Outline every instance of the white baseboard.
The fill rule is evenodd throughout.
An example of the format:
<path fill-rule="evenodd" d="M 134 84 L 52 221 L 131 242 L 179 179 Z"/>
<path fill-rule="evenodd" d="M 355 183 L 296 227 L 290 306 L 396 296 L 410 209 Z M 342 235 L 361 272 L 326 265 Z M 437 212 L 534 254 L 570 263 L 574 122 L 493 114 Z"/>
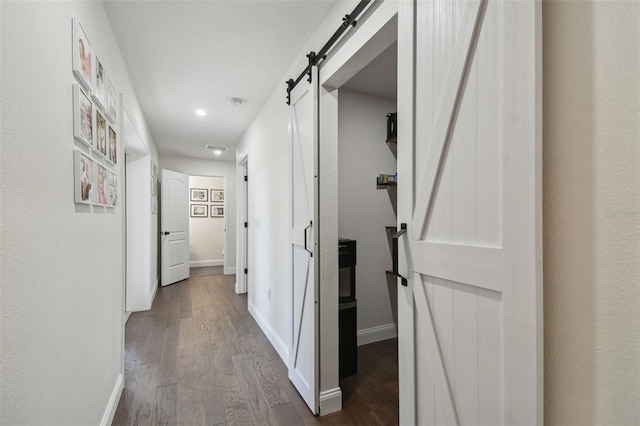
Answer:
<path fill-rule="evenodd" d="M 359 346 L 364 345 L 397 337 L 397 329 L 394 323 L 383 325 L 357 331 L 357 345 Z"/>
<path fill-rule="evenodd" d="M 151 309 L 152 305 L 154 300 L 159 286 L 158 284 L 159 284 L 158 280 L 156 280 L 152 289 L 152 292 L 149 300 L 149 304 L 147 310 Z"/>
<path fill-rule="evenodd" d="M 322 416 L 342 410 L 342 392 L 340 387 L 320 392 L 320 415 Z"/>
<path fill-rule="evenodd" d="M 124 380 L 123 375 L 124 374 L 120 373 L 116 381 L 115 385 L 100 423 L 100 426 L 109 426 L 112 424 L 121 395 L 124 388 Z"/>
<path fill-rule="evenodd" d="M 232 275 L 236 274 L 236 267 L 232 267 L 226 268 L 225 266 L 224 273 L 226 275 Z"/>
<path fill-rule="evenodd" d="M 199 267 L 221 266 L 225 265 L 224 264 L 224 259 L 211 259 L 209 260 L 190 261 L 189 264 L 190 268 Z"/>
<path fill-rule="evenodd" d="M 289 366 L 289 350 L 286 344 L 280 337 L 271 327 L 266 320 L 250 301 L 248 303 L 248 310 L 262 330 L 287 367 Z"/>

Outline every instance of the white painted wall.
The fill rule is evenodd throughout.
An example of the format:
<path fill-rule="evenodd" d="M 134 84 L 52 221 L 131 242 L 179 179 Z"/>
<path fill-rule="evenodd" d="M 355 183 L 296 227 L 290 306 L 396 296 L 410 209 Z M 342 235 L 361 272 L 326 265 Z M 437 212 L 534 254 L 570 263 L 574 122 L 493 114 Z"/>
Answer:
<path fill-rule="evenodd" d="M 2 76 L 1 80 L 2 140 L 1 173 L 1 257 L 2 270 L 0 316 L 2 323 L 1 345 L 0 424 L 108 424 L 122 388 L 124 335 L 124 209 L 122 204 L 115 209 L 75 205 L 73 198 L 73 178 L 72 157 L 75 146 L 72 129 L 72 16 L 79 19 L 118 92 L 122 91 L 155 156 L 155 149 L 101 2 L 1 2 Z M 122 178 L 124 159 L 120 141 L 117 171 Z M 119 200 L 125 199 L 122 187 Z"/>
<path fill-rule="evenodd" d="M 625 425 L 640 424 L 640 163 L 640 2 L 579 2 L 543 1 L 544 53 L 544 222 L 545 424 L 598 424 Z"/>
<path fill-rule="evenodd" d="M 395 336 L 395 322 L 394 317 L 397 313 L 397 298 L 396 279 L 388 279 L 385 271 L 392 269 L 392 255 L 387 232 L 384 226 L 396 226 L 396 219 L 393 207 L 395 203 L 395 189 L 377 189 L 375 179 L 379 173 L 395 173 L 397 168 L 396 160 L 386 143 L 386 113 L 396 112 L 396 101 L 342 89 L 338 93 L 338 159 L 339 169 L 338 200 L 339 236 L 357 240 L 356 294 L 358 302 L 357 326 L 359 333 L 359 343 L 367 343 Z"/>
<path fill-rule="evenodd" d="M 224 177 L 225 186 L 225 211 L 226 229 L 224 245 L 225 249 L 225 261 L 224 274 L 236 274 L 236 236 L 237 232 L 236 225 L 236 162 L 199 159 L 174 156 L 160 156 L 159 161 L 159 168 L 167 169 L 182 172 L 192 176 Z"/>
<path fill-rule="evenodd" d="M 225 185 L 224 178 L 209 177 L 201 176 L 189 176 L 189 191 L 193 188 L 206 189 L 208 202 L 198 202 L 190 201 L 190 204 L 204 204 L 208 206 L 208 215 L 206 218 L 194 217 L 189 216 L 189 247 L 190 267 L 219 266 L 224 265 L 224 249 L 225 217 L 211 217 L 211 208 L 215 205 L 211 203 L 210 194 L 211 189 L 224 190 Z M 217 206 L 224 206 L 224 204 L 214 204 Z"/>

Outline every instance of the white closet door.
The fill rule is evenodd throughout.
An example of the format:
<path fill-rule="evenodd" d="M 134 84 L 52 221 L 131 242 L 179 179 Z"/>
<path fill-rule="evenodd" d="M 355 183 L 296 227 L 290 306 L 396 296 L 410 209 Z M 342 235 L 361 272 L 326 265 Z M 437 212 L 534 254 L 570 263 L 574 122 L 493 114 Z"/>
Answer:
<path fill-rule="evenodd" d="M 317 240 L 317 190 L 318 116 L 318 70 L 314 65 L 311 75 L 312 80 L 303 79 L 291 93 L 290 116 L 291 164 L 292 175 L 290 229 L 290 244 L 292 291 L 292 339 L 290 350 L 289 377 L 313 413 L 317 415 L 319 406 L 319 328 L 317 276 L 318 271 L 315 244 Z"/>
<path fill-rule="evenodd" d="M 161 285 L 165 286 L 189 277 L 189 219 L 188 174 L 162 169 L 161 227 Z"/>
<path fill-rule="evenodd" d="M 543 423 L 542 318 L 541 161 L 541 5 L 539 1 L 436 0 L 415 2 L 400 9 L 400 39 L 416 47 L 399 52 L 400 79 L 398 148 L 399 222 L 407 224 L 408 232 L 403 238 L 408 286 L 399 288 L 401 424 L 492 425 L 530 425 Z"/>

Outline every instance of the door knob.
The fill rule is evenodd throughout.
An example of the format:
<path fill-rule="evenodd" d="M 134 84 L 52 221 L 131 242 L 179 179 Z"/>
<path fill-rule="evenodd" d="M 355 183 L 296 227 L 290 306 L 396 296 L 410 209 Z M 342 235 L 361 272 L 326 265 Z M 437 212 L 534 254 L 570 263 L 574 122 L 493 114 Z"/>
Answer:
<path fill-rule="evenodd" d="M 160 235 L 168 235 L 171 233 L 169 232 L 161 232 Z"/>

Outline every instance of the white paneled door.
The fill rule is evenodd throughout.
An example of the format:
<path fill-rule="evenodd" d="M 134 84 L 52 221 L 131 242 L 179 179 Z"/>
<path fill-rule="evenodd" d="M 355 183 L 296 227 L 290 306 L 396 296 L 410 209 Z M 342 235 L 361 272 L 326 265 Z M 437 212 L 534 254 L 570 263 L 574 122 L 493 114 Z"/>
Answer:
<path fill-rule="evenodd" d="M 541 196 L 541 5 L 539 1 L 438 0 L 406 2 L 400 8 L 398 148 L 399 222 L 407 224 L 407 233 L 401 237 L 401 274 L 409 278 L 406 288 L 399 283 L 400 424 L 428 425 L 528 425 L 543 424 Z"/>
<path fill-rule="evenodd" d="M 161 285 L 165 286 L 189 277 L 189 211 L 188 182 L 189 176 L 183 173 L 162 169 L 161 226 Z"/>
<path fill-rule="evenodd" d="M 289 378 L 314 414 L 318 414 L 319 402 L 319 332 L 317 275 L 318 271 L 316 251 L 317 227 L 318 110 L 318 72 L 315 66 L 311 70 L 311 83 L 305 78 L 291 91 L 289 128 L 291 145 L 291 171 L 292 175 L 290 227 L 290 245 L 292 288 L 292 339 L 290 347 Z"/>

